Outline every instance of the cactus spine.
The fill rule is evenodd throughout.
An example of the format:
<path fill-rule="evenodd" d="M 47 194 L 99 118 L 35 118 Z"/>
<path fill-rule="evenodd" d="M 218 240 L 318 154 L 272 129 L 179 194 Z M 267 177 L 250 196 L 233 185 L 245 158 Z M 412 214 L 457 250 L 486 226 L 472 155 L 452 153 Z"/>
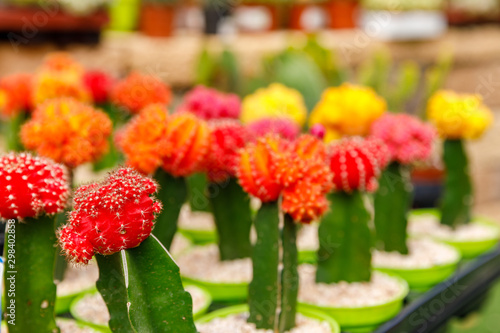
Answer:
<path fill-rule="evenodd" d="M 352 282 L 370 281 L 371 275 L 371 252 L 372 240 L 370 227 L 371 217 L 368 200 L 365 194 L 359 191 L 353 191 L 352 193 L 340 192 L 334 192 L 328 195 L 331 209 L 323 218 L 319 228 L 320 247 L 318 253 L 318 263 L 316 279 L 317 283 L 336 283 L 341 281 Z"/>
<path fill-rule="evenodd" d="M 409 167 L 396 162 L 392 162 L 384 171 L 379 181 L 379 188 L 374 197 L 375 213 L 374 219 L 375 223 L 377 241 L 376 244 L 379 249 L 388 252 L 396 251 L 402 254 L 408 254 L 407 239 L 407 213 L 411 206 L 412 194 L 413 188 L 410 179 Z"/>
<path fill-rule="evenodd" d="M 470 222 L 471 216 L 471 208 L 473 200 L 472 195 L 472 187 L 470 177 L 467 157 L 463 141 L 448 139 L 444 141 L 444 154 L 443 158 L 446 169 L 445 188 L 444 195 L 441 206 L 441 224 L 448 225 L 454 227 L 465 224 Z"/>
<path fill-rule="evenodd" d="M 188 192 L 185 177 L 176 177 L 159 168 L 154 175 L 154 179 L 159 183 L 160 187 L 158 197 L 163 204 L 164 208 L 157 218 L 157 221 L 153 233 L 163 245 L 165 248 L 169 249 L 173 239 L 177 230 L 177 225 L 179 214 L 183 204 L 187 201 Z"/>
<path fill-rule="evenodd" d="M 210 201 L 217 229 L 219 250 L 221 260 L 230 260 L 250 257 L 252 248 L 250 240 L 250 232 L 252 221 L 249 196 L 244 192 L 235 178 L 231 177 L 221 183 L 219 182 L 212 182 L 209 187 L 214 190 L 210 195 Z"/>

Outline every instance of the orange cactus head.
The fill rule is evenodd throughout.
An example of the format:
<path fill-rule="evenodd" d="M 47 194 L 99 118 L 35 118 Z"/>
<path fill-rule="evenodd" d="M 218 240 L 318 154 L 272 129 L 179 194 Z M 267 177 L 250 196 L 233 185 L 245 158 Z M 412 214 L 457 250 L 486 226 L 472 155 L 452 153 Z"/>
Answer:
<path fill-rule="evenodd" d="M 283 211 L 291 216 L 293 220 L 302 223 L 310 223 L 319 219 L 327 210 L 329 205 L 325 195 L 326 194 L 322 186 L 317 184 L 312 183 L 306 180 L 302 180 L 295 183 L 294 185 L 287 188 L 283 191 L 283 196 L 282 207 Z"/>
<path fill-rule="evenodd" d="M 37 106 L 48 100 L 56 98 L 67 97 L 83 102 L 88 103 L 92 102 L 91 94 L 84 84 L 80 76 L 76 76 L 68 72 L 59 72 L 45 71 L 39 73 L 34 80 L 32 99 L 33 105 Z"/>
<path fill-rule="evenodd" d="M 31 95 L 32 93 L 32 75 L 30 74 L 20 73 L 22 74 L 16 74 L 4 77 L 0 80 L 0 92 L 1 90 L 4 98 L 0 97 L 3 103 L 0 101 L 0 114 L 6 117 L 10 117 L 22 112 L 30 112 L 32 107 Z"/>
<path fill-rule="evenodd" d="M 166 141 L 167 123 L 169 118 L 168 111 L 163 105 L 158 104 L 154 104 L 147 107 L 140 113 L 134 117 L 126 127 L 116 134 L 116 141 L 126 157 L 126 163 L 144 174 L 150 174 L 154 173 L 156 169 L 162 165 L 162 151 L 167 147 Z"/>
<path fill-rule="evenodd" d="M 54 52 L 47 55 L 44 60 L 41 67 L 39 69 L 40 71 L 63 72 L 71 72 L 76 75 L 82 76 L 84 72 L 83 67 L 71 57 L 68 53 L 62 52 Z"/>
<path fill-rule="evenodd" d="M 76 167 L 84 163 L 96 161 L 108 150 L 108 138 L 112 130 L 112 124 L 107 115 L 91 106 L 69 98 L 62 98 L 48 101 L 36 108 L 31 119 L 21 128 L 21 140 L 26 148 L 35 151 L 42 156 L 48 157 L 71 168 Z"/>
<path fill-rule="evenodd" d="M 208 124 L 194 115 L 186 112 L 183 112 L 172 115 L 167 123 L 166 134 L 166 143 L 163 158 L 163 169 L 167 172 L 177 177 L 190 175 L 195 172 L 201 171 L 202 165 L 201 163 L 205 157 L 208 151 L 210 139 L 210 130 Z"/>
<path fill-rule="evenodd" d="M 132 73 L 126 78 L 117 83 L 111 92 L 111 101 L 115 104 L 131 113 L 137 113 L 150 104 L 159 104 L 168 105 L 171 100 L 171 93 L 170 88 L 159 79 L 150 75 L 144 75 L 136 72 Z"/>
<path fill-rule="evenodd" d="M 242 187 L 246 192 L 258 198 L 263 202 L 270 202 L 278 200 L 283 187 L 280 181 L 280 173 L 282 162 L 285 158 L 280 154 L 285 153 L 288 142 L 276 135 L 269 134 L 260 138 L 254 143 L 247 144 L 245 148 L 241 150 L 239 162 L 237 168 L 237 176 Z"/>

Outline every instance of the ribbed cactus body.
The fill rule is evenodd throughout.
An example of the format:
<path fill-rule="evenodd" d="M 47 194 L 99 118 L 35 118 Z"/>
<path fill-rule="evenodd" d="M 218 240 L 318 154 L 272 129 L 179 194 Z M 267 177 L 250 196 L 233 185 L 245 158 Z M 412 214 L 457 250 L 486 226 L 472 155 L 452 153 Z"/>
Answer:
<path fill-rule="evenodd" d="M 375 213 L 374 217 L 376 232 L 376 246 L 381 250 L 389 252 L 396 251 L 402 254 L 408 254 L 408 248 L 406 243 L 407 237 L 407 214 L 411 206 L 412 194 L 413 187 L 411 183 L 409 168 L 396 162 L 392 162 L 383 173 L 379 181 L 379 188 L 375 195 L 374 199 Z"/>
<path fill-rule="evenodd" d="M 175 177 L 161 169 L 158 169 L 154 176 L 159 185 L 158 199 L 162 202 L 164 208 L 158 216 L 154 228 L 153 233 L 164 246 L 168 249 L 170 248 L 171 244 L 177 230 L 177 224 L 180 211 L 188 196 L 188 191 L 186 181 L 184 177 Z"/>
<path fill-rule="evenodd" d="M 252 215 L 250 207 L 250 198 L 243 190 L 234 177 L 220 183 L 211 183 L 209 192 L 209 196 L 216 226 L 218 237 L 218 242 L 221 260 L 230 260 L 250 257 L 252 248 L 250 240 L 250 231 L 252 223 Z"/>
<path fill-rule="evenodd" d="M 470 222 L 471 216 L 471 208 L 473 201 L 472 186 L 469 171 L 468 160 L 463 140 L 452 140 L 448 139 L 444 141 L 444 153 L 443 158 L 446 169 L 445 187 L 444 194 L 441 205 L 441 223 L 447 225 L 454 227 L 465 224 Z"/>
<path fill-rule="evenodd" d="M 6 231 L 6 238 L 4 252 L 5 258 L 4 275 L 6 318 L 9 333 L 24 333 L 28 332 L 47 333 L 58 332 L 55 320 L 55 314 L 54 309 L 56 297 L 56 288 L 53 277 L 56 249 L 54 245 L 56 241 L 54 229 L 54 217 L 45 215 L 36 219 L 32 218 L 25 218 L 23 222 L 14 221 Z M 9 306 L 14 307 L 11 311 Z M 9 316 L 12 312 L 13 316 Z"/>
<path fill-rule="evenodd" d="M 372 217 L 369 211 L 369 201 L 365 194 L 359 191 L 355 191 L 351 193 L 337 192 L 329 194 L 329 198 L 331 210 L 325 214 L 319 228 L 319 234 L 320 248 L 318 252 L 318 265 L 316 279 L 317 283 L 336 283 L 341 281 L 354 282 L 369 281 L 371 277 L 371 255 L 372 239 L 370 225 Z"/>
<path fill-rule="evenodd" d="M 11 116 L 9 119 L 7 124 L 5 128 L 5 134 L 7 147 L 8 151 L 14 151 L 18 152 L 23 150 L 23 146 L 20 139 L 19 135 L 21 127 L 27 117 L 24 112 L 20 112 Z"/>
<path fill-rule="evenodd" d="M 257 240 L 254 246 L 252 255 L 253 271 L 253 278 L 249 286 L 249 298 L 250 316 L 248 321 L 256 324 L 258 329 L 274 329 L 275 327 L 279 296 L 279 291 L 278 287 L 279 283 L 278 267 L 280 258 L 279 255 L 279 239 L 280 235 L 279 224 L 279 208 L 277 202 L 272 202 L 268 203 L 263 203 L 256 216 L 254 222 L 257 235 Z"/>

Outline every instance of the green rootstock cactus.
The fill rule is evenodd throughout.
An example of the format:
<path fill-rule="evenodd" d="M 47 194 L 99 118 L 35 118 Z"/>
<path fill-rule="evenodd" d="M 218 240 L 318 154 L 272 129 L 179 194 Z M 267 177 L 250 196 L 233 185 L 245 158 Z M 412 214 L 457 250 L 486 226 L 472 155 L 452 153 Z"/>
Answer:
<path fill-rule="evenodd" d="M 186 201 L 188 196 L 188 191 L 186 181 L 184 177 L 176 177 L 166 172 L 160 167 L 156 172 L 154 176 L 160 187 L 158 197 L 163 204 L 164 208 L 158 216 L 153 233 L 164 246 L 169 250 L 177 229 L 178 218 L 182 207 Z"/>
<path fill-rule="evenodd" d="M 355 191 L 351 193 L 337 192 L 329 194 L 331 209 L 323 218 L 319 228 L 320 247 L 318 253 L 318 263 L 316 281 L 320 283 L 336 283 L 341 281 L 354 282 L 369 281 L 371 277 L 371 254 L 372 240 L 370 227 L 371 215 L 367 196 L 363 192 Z"/>
<path fill-rule="evenodd" d="M 257 233 L 257 241 L 254 247 L 252 259 L 253 263 L 253 278 L 249 287 L 249 298 L 250 316 L 248 321 L 255 324 L 258 329 L 272 329 L 282 333 L 295 327 L 295 322 L 299 279 L 297 268 L 298 257 L 296 243 L 297 226 L 289 215 L 285 215 L 283 229 L 280 233 L 280 209 L 277 202 L 270 202 L 262 205 L 255 218 L 255 226 Z M 282 254 L 280 257 L 280 244 L 282 244 Z M 283 266 L 280 274 L 280 262 Z M 277 314 L 280 307 L 282 312 Z"/>
<path fill-rule="evenodd" d="M 193 320 L 191 297 L 183 288 L 178 267 L 164 246 L 151 233 L 156 215 L 161 211 L 161 205 L 153 195 L 157 190 L 157 183 L 128 168 L 122 168 L 113 173 L 102 183 L 79 187 L 75 194 L 74 207 L 68 224 L 59 230 L 59 240 L 64 251 L 72 261 L 85 264 L 95 255 L 99 268 L 100 274 L 97 286 L 107 305 L 110 315 L 109 328 L 114 332 L 157 332 L 174 333 L 178 332 L 195 333 L 196 329 Z"/>
<path fill-rule="evenodd" d="M 393 161 L 384 171 L 379 182 L 379 188 L 374 197 L 375 214 L 374 218 L 377 238 L 377 247 L 381 250 L 389 252 L 396 251 L 402 254 L 408 254 L 407 239 L 407 214 L 411 206 L 413 188 L 410 177 L 409 167 Z"/>
<path fill-rule="evenodd" d="M 463 140 L 452 140 L 448 139 L 444 141 L 444 155 L 443 159 L 446 167 L 445 190 L 441 205 L 441 223 L 447 225 L 455 227 L 464 224 L 469 223 L 471 219 L 471 209 L 473 201 L 472 187 L 470 178 L 467 154 L 466 154 Z"/>
<path fill-rule="evenodd" d="M 56 288 L 53 277 L 56 254 L 55 219 L 55 214 L 64 210 L 69 196 L 68 176 L 64 167 L 42 158 L 34 157 L 28 154 L 11 154 L 0 157 L 0 218 L 7 221 L 4 255 L 5 256 L 4 275 L 5 295 L 7 312 L 6 317 L 9 332 L 18 333 L 34 332 L 45 333 L 59 332 L 55 321 L 55 310 Z"/>
<path fill-rule="evenodd" d="M 221 260 L 231 260 L 250 257 L 252 248 L 250 240 L 250 233 L 252 221 L 249 196 L 242 189 L 235 178 L 230 177 L 222 182 L 212 182 L 209 186 L 209 196 L 218 235 L 218 242 Z"/>

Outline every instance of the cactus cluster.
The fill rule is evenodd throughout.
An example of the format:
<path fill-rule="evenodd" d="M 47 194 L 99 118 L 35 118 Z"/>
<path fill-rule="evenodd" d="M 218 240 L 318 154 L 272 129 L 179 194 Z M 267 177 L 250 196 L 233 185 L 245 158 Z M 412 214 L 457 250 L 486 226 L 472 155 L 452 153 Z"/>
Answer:
<path fill-rule="evenodd" d="M 48 157 L 71 168 L 76 167 L 84 163 L 96 161 L 108 151 L 108 143 L 107 139 L 112 130 L 112 123 L 106 114 L 88 105 L 69 98 L 61 98 L 48 101 L 37 107 L 33 113 L 31 119 L 21 127 L 21 140 L 26 148 L 35 151 L 42 156 Z"/>
<path fill-rule="evenodd" d="M 371 213 L 372 207 L 365 193 L 375 191 L 378 186 L 377 179 L 388 160 L 388 150 L 384 145 L 371 139 L 352 138 L 330 145 L 329 150 L 329 166 L 333 174 L 334 192 L 329 194 L 330 210 L 323 218 L 318 231 L 320 243 L 318 254 L 318 265 L 316 277 L 317 282 L 328 283 L 369 281 L 371 277 L 371 252 L 372 240 L 370 226 L 372 219 Z"/>
<path fill-rule="evenodd" d="M 300 132 L 300 127 L 293 121 L 289 119 L 283 118 L 262 118 L 264 119 L 257 120 L 249 124 L 247 128 L 254 138 L 259 138 L 271 133 L 275 133 L 288 140 L 293 140 L 299 136 Z"/>
<path fill-rule="evenodd" d="M 161 205 L 153 195 L 157 190 L 157 184 L 150 179 L 146 178 L 129 168 L 122 168 L 111 174 L 103 183 L 80 186 L 74 195 L 74 204 L 68 223 L 58 231 L 61 246 L 70 260 L 79 263 L 87 263 L 95 253 L 109 255 L 125 249 L 136 247 L 149 236 L 153 228 L 155 215 L 161 211 Z"/>
<path fill-rule="evenodd" d="M 382 140 L 388 148 L 390 156 L 390 164 L 383 172 L 379 182 L 379 188 L 374 197 L 375 213 L 374 221 L 376 229 L 377 241 L 377 247 L 388 252 L 397 251 L 402 254 L 408 254 L 407 239 L 407 214 L 411 206 L 413 188 L 410 179 L 410 170 L 412 163 L 425 161 L 430 157 L 436 134 L 434 128 L 413 116 L 405 114 L 386 114 L 380 118 L 372 125 L 371 136 Z"/>
<path fill-rule="evenodd" d="M 370 88 L 345 83 L 340 86 L 329 88 L 324 91 L 321 99 L 312 112 L 309 119 L 309 126 L 311 127 L 317 124 L 321 124 L 326 128 L 325 140 L 328 142 L 346 136 L 365 136 L 369 133 L 371 124 L 377 119 L 384 114 L 387 109 L 387 105 L 384 99 L 376 94 L 374 90 Z"/>
<path fill-rule="evenodd" d="M 17 154 L 11 153 L 0 157 L 0 197 L 3 204 L 0 207 L 0 219 L 23 219 L 29 217 L 36 217 L 42 214 L 48 214 L 52 215 L 60 212 L 65 208 L 69 196 L 69 192 L 67 170 L 62 166 L 54 163 L 47 159 L 33 156 L 27 153 Z"/>
<path fill-rule="evenodd" d="M 241 111 L 241 102 L 239 97 L 234 94 L 225 94 L 214 89 L 199 85 L 186 94 L 182 103 L 177 109 L 177 112 L 190 112 L 202 119 L 206 120 L 226 118 L 238 119 Z"/>
<path fill-rule="evenodd" d="M 160 79 L 150 75 L 144 75 L 137 72 L 133 72 L 124 79 L 116 83 L 111 92 L 111 99 L 114 104 L 133 114 L 139 113 L 144 108 L 149 105 L 158 103 L 165 106 L 169 104 L 172 98 L 170 88 L 163 83 Z"/>

